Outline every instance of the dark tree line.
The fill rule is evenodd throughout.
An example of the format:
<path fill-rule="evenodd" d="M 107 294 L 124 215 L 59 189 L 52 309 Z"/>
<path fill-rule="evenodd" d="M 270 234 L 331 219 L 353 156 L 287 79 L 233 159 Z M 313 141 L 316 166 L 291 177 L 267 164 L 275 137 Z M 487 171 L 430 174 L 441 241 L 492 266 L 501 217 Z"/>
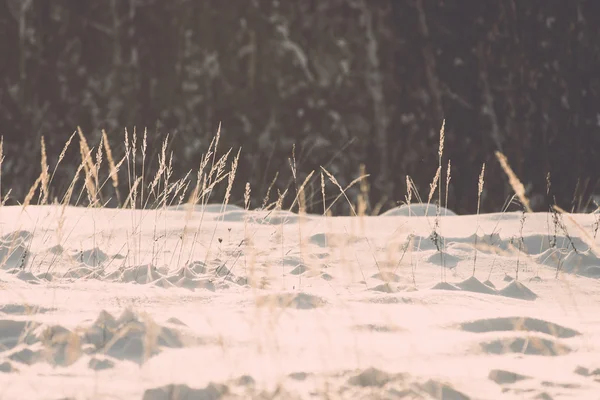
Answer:
<path fill-rule="evenodd" d="M 10 187 L 15 198 L 21 200 L 39 173 L 40 135 L 45 137 L 50 163 L 55 162 L 65 142 L 78 125 L 95 145 L 105 128 L 116 151 L 123 155 L 123 129 L 148 129 L 150 155 L 155 153 L 168 132 L 175 170 L 180 176 L 196 165 L 222 121 L 222 148 L 243 147 L 235 195 L 238 200 L 247 180 L 252 186 L 253 204 L 258 206 L 276 172 L 280 172 L 276 187 L 283 191 L 291 182 L 289 162 L 294 144 L 299 181 L 323 164 L 344 186 L 359 175 L 362 163 L 370 175 L 370 207 L 383 200 L 385 209 L 404 198 L 406 174 L 411 176 L 425 198 L 437 167 L 438 135 L 442 120 L 446 119 L 445 161 L 452 160 L 452 178 L 449 207 L 462 214 L 476 211 L 477 179 L 482 163 L 487 163 L 482 211 L 499 211 L 511 191 L 493 153 L 501 149 L 526 187 L 535 210 L 546 210 L 553 194 L 560 206 L 568 209 L 600 190 L 600 2 L 589 0 L 482 1 L 478 0 L 229 0 L 128 0 L 86 1 L 0 0 L 0 134 L 4 136 L 3 192 Z M 77 148 L 72 147 L 55 178 L 55 187 L 65 189 L 79 162 Z M 314 211 L 322 210 L 318 195 L 314 197 Z M 552 190 L 547 194 L 547 173 L 551 174 Z"/>

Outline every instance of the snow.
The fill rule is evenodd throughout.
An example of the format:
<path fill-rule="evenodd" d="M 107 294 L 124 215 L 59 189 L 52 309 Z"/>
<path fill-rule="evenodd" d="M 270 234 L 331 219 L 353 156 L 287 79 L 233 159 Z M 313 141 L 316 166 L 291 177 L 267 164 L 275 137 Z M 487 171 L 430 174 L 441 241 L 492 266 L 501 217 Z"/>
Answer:
<path fill-rule="evenodd" d="M 52 206 L 2 207 L 0 222 L 0 397 L 8 399 L 184 399 L 307 398 L 516 399 L 597 398 L 600 394 L 600 279 L 599 239 L 593 239 L 595 215 L 575 214 L 563 217 L 564 227 L 554 227 L 552 215 L 511 213 L 458 216 L 442 208 L 436 229 L 436 209 L 420 205 L 396 209 L 376 217 L 325 217 L 288 212 L 248 211 L 238 207 L 216 205 L 174 208 L 159 210 L 126 210 Z"/>

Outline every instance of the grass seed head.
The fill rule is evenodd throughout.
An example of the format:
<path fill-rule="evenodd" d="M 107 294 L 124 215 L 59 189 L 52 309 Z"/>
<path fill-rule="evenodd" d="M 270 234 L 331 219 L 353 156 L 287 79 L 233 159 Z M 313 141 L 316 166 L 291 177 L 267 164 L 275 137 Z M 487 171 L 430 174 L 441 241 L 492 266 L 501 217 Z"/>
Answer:
<path fill-rule="evenodd" d="M 512 188 L 521 202 L 529 213 L 531 209 L 529 201 L 526 195 L 525 188 L 524 186 L 513 171 L 509 164 L 507 159 L 504 154 L 499 151 L 496 151 L 495 154 L 502 168 L 509 179 L 509 183 Z"/>

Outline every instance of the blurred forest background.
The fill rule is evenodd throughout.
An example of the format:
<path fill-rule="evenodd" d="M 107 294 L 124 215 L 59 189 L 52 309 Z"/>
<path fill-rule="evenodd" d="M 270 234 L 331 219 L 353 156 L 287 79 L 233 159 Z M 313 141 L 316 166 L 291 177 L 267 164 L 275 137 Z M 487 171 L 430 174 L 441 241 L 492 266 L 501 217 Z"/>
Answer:
<path fill-rule="evenodd" d="M 21 201 L 40 172 L 40 137 L 44 135 L 51 169 L 69 136 L 80 125 L 92 146 L 99 144 L 102 129 L 107 130 L 116 158 L 124 154 L 124 128 L 148 131 L 148 152 L 154 161 L 166 134 L 170 133 L 169 150 L 174 152 L 174 171 L 179 178 L 196 166 L 222 121 L 221 149 L 243 147 L 233 199 L 240 203 L 246 180 L 252 185 L 252 206 L 259 206 L 276 172 L 280 172 L 275 187 L 282 191 L 292 182 L 289 161 L 294 143 L 299 182 L 323 164 L 344 186 L 360 175 L 360 164 L 364 164 L 369 177 L 371 210 L 380 204 L 384 210 L 405 199 L 407 174 L 411 176 L 425 199 L 437 167 L 438 137 L 443 118 L 447 119 L 444 167 L 449 159 L 453 162 L 449 207 L 459 213 L 475 213 L 477 201 L 477 182 L 482 163 L 487 163 L 482 212 L 498 211 L 512 192 L 493 152 L 501 149 L 525 185 L 535 211 L 545 211 L 553 194 L 561 208 L 581 210 L 591 195 L 600 192 L 600 1 L 590 0 L 297 0 L 118 0 L 96 1 L 66 0 L 0 0 L 0 134 L 4 136 L 3 194 L 12 187 L 11 197 Z M 63 194 L 80 161 L 77 145 L 72 145 L 53 182 L 58 196 Z M 309 204 L 314 212 L 323 211 L 319 193 Z M 309 190 L 320 191 L 320 181 L 317 177 Z M 336 213 L 347 213 L 341 201 Z M 547 194 L 547 173 L 553 184 Z M 355 199 L 359 185 L 350 192 Z"/>

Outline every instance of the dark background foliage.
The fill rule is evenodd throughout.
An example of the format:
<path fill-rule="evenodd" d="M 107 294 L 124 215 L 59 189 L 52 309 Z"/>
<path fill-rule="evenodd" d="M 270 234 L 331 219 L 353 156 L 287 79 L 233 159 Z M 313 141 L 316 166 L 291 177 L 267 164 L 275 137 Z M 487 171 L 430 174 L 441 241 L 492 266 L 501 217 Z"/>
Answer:
<path fill-rule="evenodd" d="M 300 180 L 323 164 L 344 186 L 359 175 L 362 163 L 369 174 L 371 208 L 382 200 L 385 210 L 404 198 L 406 174 L 412 177 L 425 198 L 437 166 L 438 134 L 442 121 L 446 117 L 445 162 L 453 161 L 449 207 L 460 213 L 474 213 L 477 200 L 477 179 L 482 163 L 487 162 L 482 211 L 498 211 L 511 193 L 493 151 L 502 150 L 527 188 L 535 210 L 547 210 L 546 175 L 551 173 L 552 192 L 561 206 L 569 209 L 598 190 L 600 139 L 600 2 L 593 0 L 406 0 L 171 0 L 51 1 L 33 0 L 0 0 L 0 131 L 5 143 L 2 190 L 12 187 L 14 197 L 21 200 L 39 173 L 40 136 L 45 136 L 51 167 L 71 133 L 80 125 L 93 145 L 98 144 L 102 128 L 107 130 L 116 155 L 123 154 L 123 128 L 148 129 L 150 154 L 155 154 L 166 134 L 170 132 L 175 171 L 181 176 L 196 165 L 222 121 L 222 148 L 243 147 L 234 199 L 240 199 L 245 181 L 252 183 L 253 205 L 258 207 L 275 172 L 280 172 L 276 185 L 281 191 L 290 184 L 289 158 L 294 144 Z M 54 184 L 59 188 L 71 180 L 80 158 L 74 146 L 62 164 Z M 310 204 L 315 212 L 323 209 L 317 194 Z M 320 184 L 317 179 L 311 189 L 318 192 Z"/>

